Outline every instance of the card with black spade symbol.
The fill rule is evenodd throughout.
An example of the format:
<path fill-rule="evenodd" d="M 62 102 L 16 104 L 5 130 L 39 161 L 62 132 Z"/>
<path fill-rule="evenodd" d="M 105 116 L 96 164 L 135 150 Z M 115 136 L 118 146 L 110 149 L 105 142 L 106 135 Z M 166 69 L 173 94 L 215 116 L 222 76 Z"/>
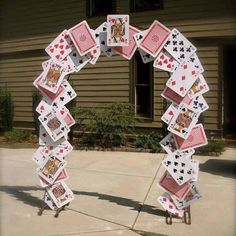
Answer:
<path fill-rule="evenodd" d="M 194 172 L 194 171 L 189 161 L 185 156 L 178 152 L 178 150 L 172 154 L 166 155 L 165 159 L 162 162 L 163 166 L 166 168 L 169 173 L 175 180 L 180 186 L 191 179 Z"/>
<path fill-rule="evenodd" d="M 99 38 L 100 44 L 100 48 L 101 50 L 106 56 L 110 57 L 114 54 L 114 50 L 111 48 L 113 47 L 107 46 L 107 32 L 100 32 L 100 36 Z"/>
<path fill-rule="evenodd" d="M 44 195 L 43 200 L 49 207 L 49 208 L 53 210 L 57 210 L 58 208 L 55 203 L 54 203 L 52 199 L 48 193 L 47 190 Z"/>
<path fill-rule="evenodd" d="M 49 113 L 39 116 L 39 119 L 41 123 L 44 127 L 47 132 L 53 141 L 55 142 L 67 134 L 70 130 L 63 119 L 53 110 L 52 109 Z"/>

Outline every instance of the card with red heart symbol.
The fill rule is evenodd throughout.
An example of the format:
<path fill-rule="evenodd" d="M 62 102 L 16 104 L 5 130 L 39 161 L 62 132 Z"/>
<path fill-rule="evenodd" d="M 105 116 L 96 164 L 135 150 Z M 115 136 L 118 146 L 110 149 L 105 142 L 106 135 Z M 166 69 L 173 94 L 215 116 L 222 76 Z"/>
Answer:
<path fill-rule="evenodd" d="M 70 53 L 74 47 L 73 43 L 68 34 L 68 32 L 69 31 L 65 30 L 60 34 L 47 46 L 45 50 L 48 54 L 49 56 L 58 61 L 60 61 L 64 59 Z"/>
<path fill-rule="evenodd" d="M 161 120 L 165 122 L 167 124 L 169 124 L 174 115 L 176 114 L 178 110 L 178 106 L 173 104 L 171 104 L 163 115 L 162 114 Z"/>

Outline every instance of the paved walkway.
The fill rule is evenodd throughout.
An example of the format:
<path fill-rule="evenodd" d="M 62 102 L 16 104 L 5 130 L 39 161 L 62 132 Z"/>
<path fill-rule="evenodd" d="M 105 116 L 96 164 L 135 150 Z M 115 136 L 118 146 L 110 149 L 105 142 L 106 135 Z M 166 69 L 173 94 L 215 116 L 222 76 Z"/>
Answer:
<path fill-rule="evenodd" d="M 1 168 L 0 185 L 1 200 L 0 217 L 1 222 L 0 229 L 0 235 L 4 236 L 15 235 L 33 236 L 72 235 L 97 236 L 114 236 L 118 235 L 131 236 L 139 235 L 137 231 L 152 232 L 152 235 L 197 236 L 211 235 L 218 236 L 231 236 L 236 235 L 235 224 L 236 220 L 235 213 L 235 199 L 236 177 L 235 173 L 236 155 L 236 149 L 229 149 L 220 157 L 210 157 L 194 156 L 201 162 L 200 169 L 199 184 L 204 197 L 199 202 L 192 206 L 192 225 L 186 225 L 179 220 L 174 220 L 173 226 L 166 225 L 163 211 L 156 199 L 163 192 L 156 185 L 164 170 L 160 164 L 164 154 L 128 153 L 112 152 L 73 151 L 67 158 L 68 163 L 67 168 L 70 178 L 67 182 L 75 195 L 75 199 L 66 210 L 62 212 L 58 218 L 54 218 L 52 211 L 46 210 L 41 217 L 36 214 L 41 204 L 41 199 L 43 192 L 39 185 L 38 179 L 35 173 L 36 166 L 31 159 L 34 149 L 0 149 L 0 164 Z"/>

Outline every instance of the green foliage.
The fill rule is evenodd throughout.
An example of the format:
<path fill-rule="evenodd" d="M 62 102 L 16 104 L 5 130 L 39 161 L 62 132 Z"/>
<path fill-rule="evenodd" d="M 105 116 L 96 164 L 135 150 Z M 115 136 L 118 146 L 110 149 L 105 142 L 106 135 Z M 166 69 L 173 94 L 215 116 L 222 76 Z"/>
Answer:
<path fill-rule="evenodd" d="M 216 140 L 218 139 L 214 139 L 212 140 L 208 140 L 208 145 L 201 147 L 197 149 L 196 150 L 196 154 L 204 155 L 213 153 L 217 154 L 221 154 L 225 149 L 226 145 L 225 141 L 222 139 Z"/>
<path fill-rule="evenodd" d="M 14 108 L 13 101 L 11 95 L 11 93 L 5 89 L 6 90 L 0 89 L 0 128 L 2 128 L 5 130 L 11 130 L 13 126 L 13 118 Z"/>
<path fill-rule="evenodd" d="M 148 134 L 144 134 L 137 136 L 137 137 L 135 141 L 136 147 L 143 149 L 151 149 L 152 154 L 153 153 L 156 153 L 160 151 L 161 149 L 161 147 L 159 143 L 163 137 L 163 135 L 159 133 L 155 132 L 152 132 Z"/>
<path fill-rule="evenodd" d="M 7 142 L 18 143 L 26 141 L 32 141 L 34 138 L 32 134 L 32 132 L 25 130 L 15 129 L 13 129 L 10 131 L 5 132 L 4 136 Z"/>
<path fill-rule="evenodd" d="M 42 99 L 42 97 L 41 93 L 37 90 L 33 90 L 32 93 L 32 110 L 34 122 L 35 131 L 38 137 L 39 133 L 39 131 L 40 121 L 38 119 L 39 115 L 36 111 L 36 108 Z"/>
<path fill-rule="evenodd" d="M 86 131 L 88 137 L 87 137 L 82 140 L 87 140 L 90 144 L 96 140 L 99 141 L 98 145 L 107 148 L 107 147 L 120 146 L 125 144 L 127 140 L 126 135 L 127 134 L 133 131 L 135 120 L 133 109 L 132 105 L 124 103 L 114 103 L 106 105 L 104 108 L 96 109 L 84 108 L 76 109 L 76 119 L 83 135 Z"/>

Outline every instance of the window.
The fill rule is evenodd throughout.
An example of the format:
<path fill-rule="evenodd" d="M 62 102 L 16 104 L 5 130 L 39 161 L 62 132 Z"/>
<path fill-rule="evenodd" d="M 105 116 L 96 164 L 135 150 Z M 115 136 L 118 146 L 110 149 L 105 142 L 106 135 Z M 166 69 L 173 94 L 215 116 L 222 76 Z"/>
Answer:
<path fill-rule="evenodd" d="M 150 10 L 163 9 L 163 0 L 130 0 L 130 11 L 133 12 L 147 11 Z"/>
<path fill-rule="evenodd" d="M 95 16 L 103 16 L 108 14 L 112 14 L 115 13 L 115 1 L 113 0 L 87 0 L 87 15 L 88 17 Z"/>
<path fill-rule="evenodd" d="M 135 106 L 135 114 L 139 117 L 148 118 L 152 118 L 153 114 L 153 69 L 152 62 L 144 64 L 139 53 L 140 52 L 137 52 L 133 60 L 133 77 L 133 97 L 132 99 Z"/>

